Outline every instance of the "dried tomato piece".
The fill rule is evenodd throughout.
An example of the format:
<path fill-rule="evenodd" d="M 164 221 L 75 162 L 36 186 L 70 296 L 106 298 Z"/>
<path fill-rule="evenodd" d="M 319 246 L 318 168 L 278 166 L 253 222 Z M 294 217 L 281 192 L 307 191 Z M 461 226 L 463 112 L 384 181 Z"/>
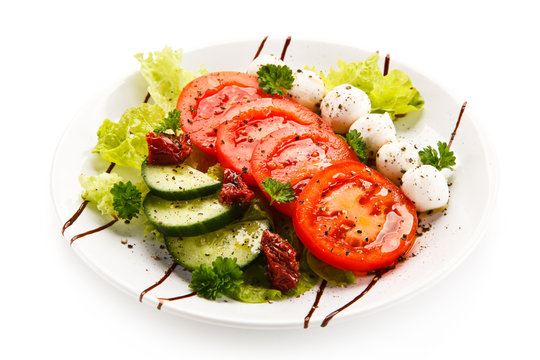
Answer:
<path fill-rule="evenodd" d="M 298 283 L 300 275 L 298 262 L 296 258 L 297 254 L 296 250 L 292 246 L 292 245 L 278 235 L 266 230 L 262 233 L 261 246 L 261 251 L 263 251 L 267 259 L 268 269 L 267 275 L 269 276 L 272 287 L 283 292 L 286 292 L 295 287 Z"/>
<path fill-rule="evenodd" d="M 188 134 L 180 134 L 179 136 L 163 133 L 154 134 L 152 131 L 146 135 L 146 141 L 147 139 L 149 153 L 148 158 L 148 163 L 152 165 L 176 165 L 182 163 L 191 153 L 192 149 L 190 140 Z"/>
<path fill-rule="evenodd" d="M 241 174 L 239 174 L 234 171 L 229 169 L 225 169 L 224 173 L 223 182 L 223 186 L 219 198 L 219 202 L 226 204 L 234 204 L 245 203 L 250 202 L 254 195 L 254 192 L 251 190 L 249 188 L 243 179 Z"/>

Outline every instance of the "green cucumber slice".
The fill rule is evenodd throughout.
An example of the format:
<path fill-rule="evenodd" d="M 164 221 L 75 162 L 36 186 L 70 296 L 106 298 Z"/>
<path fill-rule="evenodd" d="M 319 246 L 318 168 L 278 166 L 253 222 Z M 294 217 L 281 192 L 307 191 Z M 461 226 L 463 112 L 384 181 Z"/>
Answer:
<path fill-rule="evenodd" d="M 270 229 L 270 222 L 267 220 L 255 220 L 235 223 L 213 232 L 191 237 L 167 237 L 165 241 L 167 248 L 169 252 L 177 262 L 186 268 L 193 269 L 203 264 L 211 266 L 213 261 L 219 256 L 233 258 L 237 258 L 237 263 L 240 267 L 244 267 L 253 261 L 258 255 L 260 251 L 260 243 L 263 231 Z"/>
<path fill-rule="evenodd" d="M 142 163 L 141 171 L 142 177 L 152 193 L 168 200 L 187 200 L 212 194 L 219 190 L 222 185 L 219 181 L 187 165 L 182 164 L 170 166 L 154 165 L 149 165 L 146 160 Z"/>
<path fill-rule="evenodd" d="M 161 233 L 171 236 L 194 236 L 213 231 L 231 223 L 242 215 L 243 210 L 243 206 L 234 206 L 222 204 L 218 201 L 219 194 L 214 194 L 209 196 L 188 200 L 166 200 L 151 193 L 147 194 L 143 203 L 144 212 L 148 219 Z"/>

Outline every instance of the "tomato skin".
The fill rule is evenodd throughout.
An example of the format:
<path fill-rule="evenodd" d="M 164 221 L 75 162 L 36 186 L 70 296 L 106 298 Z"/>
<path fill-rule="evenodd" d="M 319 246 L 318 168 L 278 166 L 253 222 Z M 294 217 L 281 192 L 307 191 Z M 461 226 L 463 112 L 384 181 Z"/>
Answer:
<path fill-rule="evenodd" d="M 381 174 L 358 162 L 347 161 L 330 166 L 312 178 L 300 194 L 293 219 L 295 231 L 306 248 L 322 261 L 341 269 L 358 272 L 367 272 L 391 266 L 413 245 L 416 237 L 417 219 L 415 207 L 399 188 Z"/>
<path fill-rule="evenodd" d="M 182 130 L 189 134 L 191 140 L 196 146 L 209 155 L 216 156 L 215 141 L 218 127 L 224 115 L 232 108 L 237 105 L 260 98 L 271 97 L 259 88 L 257 77 L 245 73 L 226 71 L 222 71 L 204 75 L 195 79 L 184 87 L 179 97 L 176 108 L 181 111 Z"/>
<path fill-rule="evenodd" d="M 295 192 L 297 197 L 312 177 L 326 167 L 339 162 L 349 160 L 357 161 L 357 157 L 347 144 L 332 132 L 322 129 L 315 129 L 310 127 L 293 132 L 288 129 L 283 129 L 272 132 L 262 139 L 254 150 L 251 160 L 252 175 L 262 191 L 262 182 L 267 178 L 272 178 L 284 183 L 290 182 Z M 296 206 L 296 199 L 288 203 L 274 203 L 273 206 L 281 212 L 292 217 Z M 270 199 L 269 194 L 263 193 Z"/>
<path fill-rule="evenodd" d="M 252 175 L 250 161 L 255 147 L 264 136 L 278 129 L 288 129 L 293 133 L 299 131 L 303 128 L 308 127 L 329 129 L 319 116 L 306 108 L 291 101 L 283 99 L 266 98 L 253 101 L 236 107 L 230 110 L 218 128 L 216 146 L 218 160 L 225 167 L 244 174 L 244 180 L 251 185 L 257 185 Z"/>

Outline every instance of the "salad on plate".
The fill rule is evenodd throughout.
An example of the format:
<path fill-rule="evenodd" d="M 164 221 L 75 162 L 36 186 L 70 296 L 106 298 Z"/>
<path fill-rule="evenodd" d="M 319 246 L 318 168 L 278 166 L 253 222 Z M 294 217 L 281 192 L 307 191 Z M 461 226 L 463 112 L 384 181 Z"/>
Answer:
<path fill-rule="evenodd" d="M 337 67 L 324 72 L 308 65 L 298 68 L 284 61 L 290 38 L 286 42 L 280 57 L 263 53 L 265 38 L 245 72 L 221 71 L 209 73 L 202 65 L 195 73 L 182 68 L 182 51 L 166 47 L 161 51 L 135 55 L 141 66 L 141 73 L 148 85 L 148 94 L 140 105 L 126 109 L 118 121 L 105 120 L 97 131 L 97 142 L 92 152 L 110 164 L 106 171 L 96 175 L 80 174 L 83 202 L 77 211 L 64 225 L 62 233 L 73 224 L 89 204 L 102 214 L 111 216 L 110 222 L 70 238 L 70 244 L 114 225 L 129 226 L 135 220 L 144 222 L 144 236 L 163 243 L 174 262 L 162 278 L 141 292 L 139 300 L 162 284 L 179 265 L 191 272 L 190 292 L 171 298 L 159 298 L 158 309 L 166 302 L 197 296 L 211 301 L 224 297 L 246 303 L 263 303 L 298 297 L 318 285 L 318 293 L 303 323 L 306 328 L 326 287 L 354 287 L 358 278 L 368 276 L 372 279 L 356 298 L 327 316 L 322 326 L 369 291 L 383 275 L 405 259 L 418 235 L 419 213 L 437 211 L 447 206 L 450 194 L 448 183 L 456 162 L 451 145 L 464 110 L 464 105 L 449 143 L 441 142 L 422 148 L 396 132 L 394 121 L 423 108 L 424 98 L 405 72 L 389 68 L 390 57 L 386 56 L 383 71 L 379 66 L 379 53 L 353 62 L 337 61 Z M 123 167 L 136 169 L 136 176 L 128 179 L 114 171 Z"/>

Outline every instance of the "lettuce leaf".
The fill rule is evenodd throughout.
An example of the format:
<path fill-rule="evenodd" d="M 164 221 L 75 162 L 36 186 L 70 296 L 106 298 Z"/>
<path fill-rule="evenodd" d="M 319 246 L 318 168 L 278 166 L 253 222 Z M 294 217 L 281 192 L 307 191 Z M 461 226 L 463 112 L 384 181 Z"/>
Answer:
<path fill-rule="evenodd" d="M 207 71 L 201 68 L 197 73 L 186 70 L 181 67 L 182 53 L 181 49 L 174 51 L 171 47 L 167 46 L 161 51 L 151 52 L 145 57 L 143 53 L 136 54 L 135 57 L 141 64 L 140 72 L 148 84 L 148 91 L 155 103 L 162 107 L 167 112 L 175 109 L 178 98 L 183 87 L 191 81 Z"/>
<path fill-rule="evenodd" d="M 102 173 L 96 176 L 88 176 L 82 173 L 79 177 L 79 183 L 83 189 L 82 198 L 95 204 L 98 210 L 104 215 L 112 215 L 116 216 L 118 215 L 113 205 L 114 198 L 110 191 L 114 184 L 124 180 L 123 178 L 115 173 Z M 149 191 L 145 183 L 143 182 L 133 184 L 141 191 L 143 197 Z"/>
<path fill-rule="evenodd" d="M 159 105 L 141 104 L 141 105 L 127 109 L 121 117 L 117 124 L 106 118 L 98 130 L 98 142 L 92 152 L 99 153 L 104 160 L 122 166 L 140 169 L 142 163 L 148 154 L 148 147 L 145 136 L 149 132 L 153 131 L 154 127 L 166 116 L 164 111 Z"/>
<path fill-rule="evenodd" d="M 388 112 L 390 116 L 394 119 L 396 115 L 403 115 L 416 110 L 420 110 L 423 107 L 424 101 L 418 90 L 414 88 L 408 75 L 400 70 L 392 70 L 384 77 L 378 65 L 379 55 L 374 53 L 364 61 L 354 62 L 348 63 L 340 59 L 337 63 L 337 69 L 331 68 L 326 76 L 322 71 L 320 74 L 327 88 L 331 89 L 339 85 L 347 83 L 359 88 L 368 94 L 371 102 L 373 113 L 381 113 Z"/>

